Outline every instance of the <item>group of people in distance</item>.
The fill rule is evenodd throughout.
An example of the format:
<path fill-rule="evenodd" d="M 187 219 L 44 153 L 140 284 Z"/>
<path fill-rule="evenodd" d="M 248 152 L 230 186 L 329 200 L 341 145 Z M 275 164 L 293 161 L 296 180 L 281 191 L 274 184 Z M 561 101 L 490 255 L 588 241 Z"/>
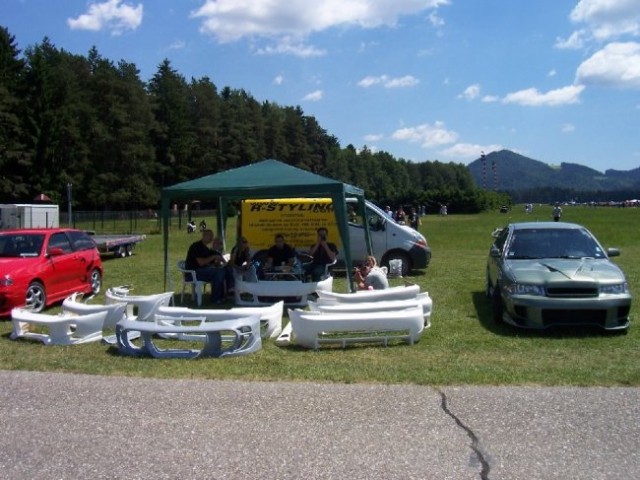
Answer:
<path fill-rule="evenodd" d="M 408 225 L 417 231 L 422 223 L 421 218 L 422 214 L 417 211 L 415 207 L 411 207 L 408 214 L 401 205 L 395 212 L 392 211 L 390 206 L 385 206 L 384 211 L 387 216 L 394 219 L 398 224 L 403 225 Z"/>
<path fill-rule="evenodd" d="M 297 268 L 297 254 L 295 249 L 285 242 L 283 234 L 276 234 L 273 245 L 267 250 L 266 259 L 259 267 L 260 271 L 256 268 L 247 238 L 240 236 L 238 242 L 231 250 L 228 263 L 224 258 L 222 241 L 215 237 L 212 229 L 204 229 L 200 240 L 192 243 L 187 252 L 185 268 L 194 271 L 198 281 L 203 281 L 212 284 L 212 302 L 223 303 L 225 292 L 225 282 L 227 292 L 233 292 L 235 273 L 241 275 L 243 280 L 249 282 L 257 282 L 261 272 L 267 272 L 279 267 Z M 322 227 L 317 229 L 316 242 L 308 248 L 312 260 L 304 265 L 302 273 L 313 282 L 321 281 L 327 270 L 327 266 L 335 262 L 338 252 L 335 243 L 328 241 L 328 230 Z M 369 255 L 361 267 L 354 269 L 354 279 L 359 289 L 378 289 L 387 288 L 388 284 L 385 273 L 378 268 L 374 257 Z"/>

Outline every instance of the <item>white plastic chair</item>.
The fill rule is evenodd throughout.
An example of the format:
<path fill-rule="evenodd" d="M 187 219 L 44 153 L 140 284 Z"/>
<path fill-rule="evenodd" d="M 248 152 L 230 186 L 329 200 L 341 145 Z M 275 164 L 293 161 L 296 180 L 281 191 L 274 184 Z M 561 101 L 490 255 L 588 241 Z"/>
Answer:
<path fill-rule="evenodd" d="M 38 340 L 47 345 L 68 345 L 85 343 L 102 340 L 102 328 L 108 312 L 104 311 L 82 315 L 71 315 L 67 314 L 53 315 L 33 312 L 24 308 L 14 308 L 11 313 L 13 329 L 10 338 L 14 340 L 21 337 Z M 31 326 L 43 327 L 48 329 L 48 333 L 38 333 L 31 331 Z"/>
<path fill-rule="evenodd" d="M 202 306 L 202 299 L 207 282 L 197 280 L 196 274 L 195 270 L 186 269 L 186 263 L 183 259 L 177 262 L 177 267 L 180 272 L 182 281 L 181 303 L 184 303 L 184 297 L 185 291 L 190 285 L 191 289 L 191 296 L 196 298 L 196 302 L 198 306 Z"/>

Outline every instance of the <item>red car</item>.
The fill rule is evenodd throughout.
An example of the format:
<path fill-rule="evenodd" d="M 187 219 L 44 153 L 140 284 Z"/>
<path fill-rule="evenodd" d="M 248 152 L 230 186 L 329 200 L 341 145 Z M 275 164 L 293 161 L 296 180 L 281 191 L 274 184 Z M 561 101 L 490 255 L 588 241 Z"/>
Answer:
<path fill-rule="evenodd" d="M 67 228 L 55 228 L 53 229 L 27 229 L 0 231 L 0 316 L 10 315 L 12 308 L 25 305 L 35 312 L 41 312 L 45 307 L 60 301 L 73 292 L 99 293 L 102 283 L 103 268 L 99 253 L 93 240 L 85 232 Z"/>

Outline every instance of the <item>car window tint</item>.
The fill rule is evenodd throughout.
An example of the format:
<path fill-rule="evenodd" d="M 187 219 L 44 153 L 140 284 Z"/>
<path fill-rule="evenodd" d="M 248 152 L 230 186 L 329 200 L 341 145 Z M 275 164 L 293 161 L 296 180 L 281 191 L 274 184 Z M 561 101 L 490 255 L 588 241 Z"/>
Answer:
<path fill-rule="evenodd" d="M 496 238 L 495 242 L 494 243 L 498 250 L 502 251 L 503 249 L 508 236 L 509 230 L 508 228 L 503 228 Z"/>
<path fill-rule="evenodd" d="M 17 235 L 4 235 L 0 236 L 0 255 L 8 257 L 19 257 L 17 256 L 27 257 L 38 256 L 42 247 L 44 235 L 30 234 L 21 234 Z"/>
<path fill-rule="evenodd" d="M 53 234 L 50 238 L 49 244 L 49 248 L 61 248 L 64 253 L 71 253 L 73 250 L 69 239 L 65 233 L 62 232 Z"/>
<path fill-rule="evenodd" d="M 84 250 L 90 250 L 96 248 L 94 241 L 86 233 L 79 231 L 73 231 L 69 233 L 75 251 Z"/>

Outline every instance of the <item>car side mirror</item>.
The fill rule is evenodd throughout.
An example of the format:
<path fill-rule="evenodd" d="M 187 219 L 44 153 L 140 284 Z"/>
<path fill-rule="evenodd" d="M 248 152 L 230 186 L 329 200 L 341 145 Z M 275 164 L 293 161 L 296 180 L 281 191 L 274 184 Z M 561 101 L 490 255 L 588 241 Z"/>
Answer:
<path fill-rule="evenodd" d="M 499 258 L 501 255 L 501 251 L 494 245 L 492 245 L 490 251 L 490 256 L 494 258 Z"/>
<path fill-rule="evenodd" d="M 64 254 L 64 251 L 59 247 L 52 247 L 47 250 L 47 255 L 51 257 L 55 256 L 59 256 Z"/>
<path fill-rule="evenodd" d="M 613 257 L 621 255 L 620 254 L 620 250 L 617 248 L 608 248 L 607 250 L 607 254 L 609 257 Z"/>

